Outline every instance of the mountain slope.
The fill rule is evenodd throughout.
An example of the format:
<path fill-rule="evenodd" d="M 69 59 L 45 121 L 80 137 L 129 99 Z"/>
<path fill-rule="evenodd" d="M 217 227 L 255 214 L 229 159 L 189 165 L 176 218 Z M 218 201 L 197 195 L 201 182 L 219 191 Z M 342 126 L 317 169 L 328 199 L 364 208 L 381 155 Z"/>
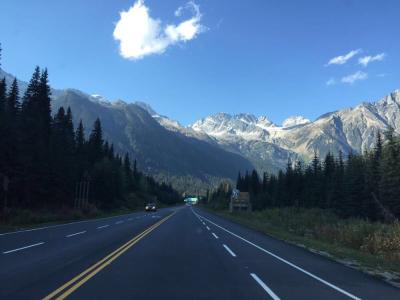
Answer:
<path fill-rule="evenodd" d="M 252 168 L 251 164 L 244 158 L 238 155 L 225 151 L 219 147 L 195 138 L 188 137 L 178 132 L 169 131 L 159 124 L 146 110 L 135 104 L 128 104 L 122 101 L 110 103 L 75 90 L 66 90 L 53 100 L 53 109 L 63 106 L 72 108 L 75 125 L 81 118 L 86 128 L 90 127 L 96 118 L 100 117 L 103 126 L 105 137 L 113 143 L 117 151 L 121 153 L 128 152 L 134 157 L 138 159 L 141 168 L 150 173 L 163 172 L 178 176 L 193 176 L 204 181 L 209 177 L 235 178 L 238 171 Z"/>
<path fill-rule="evenodd" d="M 99 95 L 90 95 L 74 89 L 60 90 L 52 89 L 52 109 L 54 114 L 60 106 L 71 107 L 75 125 L 82 119 L 86 130 L 86 134 L 89 134 L 92 125 L 97 117 L 101 119 L 105 138 L 114 144 L 115 150 L 120 153 L 130 153 L 132 157 L 137 159 L 139 167 L 144 171 L 152 174 L 161 179 L 175 180 L 179 179 L 181 185 L 185 185 L 185 181 L 191 186 L 214 183 L 222 178 L 234 179 L 239 171 L 249 170 L 255 167 L 245 158 L 223 149 L 216 143 L 206 142 L 196 136 L 184 135 L 178 130 L 174 132 L 165 128 L 158 123 L 155 118 L 170 120 L 163 116 L 158 116 L 146 103 L 128 104 L 120 100 L 112 103 Z M 0 69 L 0 78 L 5 77 L 9 87 L 15 77 Z M 21 95 L 26 91 L 27 83 L 23 81 L 18 81 Z M 175 123 L 180 126 L 177 122 L 171 122 L 171 126 Z"/>
<path fill-rule="evenodd" d="M 282 126 L 273 123 L 265 116 L 258 117 L 245 113 L 234 115 L 219 113 L 199 120 L 189 126 L 183 126 L 178 122 L 155 112 L 148 104 L 141 102 L 130 104 L 120 101 L 112 103 L 98 95 L 91 96 L 76 90 L 53 90 L 53 109 L 62 106 L 71 106 L 76 123 L 81 118 L 88 128 L 98 116 L 102 119 L 106 138 L 115 144 L 117 151 L 130 153 L 137 158 L 147 172 L 162 174 L 161 179 L 166 176 L 193 177 L 197 180 L 212 181 L 216 178 L 235 178 L 238 170 L 250 169 L 256 167 L 259 171 L 275 172 L 284 167 L 289 159 L 293 160 L 300 159 L 307 161 L 316 153 L 323 157 L 329 152 L 336 154 L 341 150 L 345 155 L 351 152 L 360 153 L 373 147 L 378 131 L 382 132 L 392 127 L 400 134 L 400 90 L 396 91 L 376 102 L 364 102 L 353 108 L 348 108 L 325 114 L 312 121 L 300 116 L 293 116 L 284 121 Z M 5 76 L 9 85 L 13 77 L 0 69 L 0 77 Z M 19 82 L 22 90 L 26 88 L 26 82 Z"/>
<path fill-rule="evenodd" d="M 260 171 L 268 170 L 268 167 L 284 168 L 287 158 L 301 158 L 308 161 L 316 153 L 323 157 L 329 152 L 336 154 L 341 150 L 344 154 L 355 153 L 360 153 L 371 148 L 376 140 L 377 133 L 387 130 L 390 126 L 394 128 L 396 132 L 400 133 L 400 91 L 398 90 L 376 102 L 363 103 L 353 108 L 348 108 L 323 115 L 312 122 L 300 116 L 292 117 L 284 121 L 282 126 L 275 125 L 265 117 L 257 117 L 245 114 L 233 115 L 221 113 L 207 117 L 196 122 L 190 126 L 194 131 L 214 137 L 220 145 L 231 151 L 239 153 L 246 157 L 256 165 Z"/>

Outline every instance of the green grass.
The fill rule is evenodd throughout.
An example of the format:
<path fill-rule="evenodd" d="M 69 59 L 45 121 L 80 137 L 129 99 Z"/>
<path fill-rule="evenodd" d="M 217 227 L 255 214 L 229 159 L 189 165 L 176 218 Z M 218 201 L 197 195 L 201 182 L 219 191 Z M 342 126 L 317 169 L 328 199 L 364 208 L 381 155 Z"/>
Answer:
<path fill-rule="evenodd" d="M 358 219 L 341 219 L 331 212 L 319 209 L 277 208 L 256 212 L 238 212 L 230 213 L 224 210 L 214 212 L 236 222 L 274 237 L 309 249 L 362 270 L 380 277 L 389 271 L 395 276 L 400 274 L 400 223 L 388 224 L 374 223 Z"/>

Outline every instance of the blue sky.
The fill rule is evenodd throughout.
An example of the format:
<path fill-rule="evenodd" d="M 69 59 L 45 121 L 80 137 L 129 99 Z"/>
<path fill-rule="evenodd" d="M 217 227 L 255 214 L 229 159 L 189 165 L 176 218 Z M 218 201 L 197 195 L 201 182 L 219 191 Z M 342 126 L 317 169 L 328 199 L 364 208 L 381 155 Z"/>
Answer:
<path fill-rule="evenodd" d="M 140 2 L 133 0 L 0 0 L 0 39 L 3 49 L 2 68 L 23 80 L 28 80 L 35 65 L 49 68 L 51 85 L 56 88 L 73 87 L 92 94 L 100 94 L 109 99 L 140 100 L 148 103 L 159 112 L 187 124 L 199 118 L 221 111 L 231 113 L 245 112 L 268 116 L 273 122 L 280 123 L 290 115 L 301 115 L 313 119 L 326 112 L 355 105 L 365 100 L 375 100 L 400 87 L 400 27 L 398 23 L 399 1 L 358 0 L 312 1 L 255 0 L 251 1 L 199 0 L 192 2 L 176 0 L 147 0 Z M 122 22 L 120 12 L 132 9 L 136 2 L 136 7 Z M 140 31 L 151 28 L 153 34 L 143 36 Z M 117 40 L 114 33 L 117 24 L 121 24 Z M 178 26 L 186 21 L 186 26 Z"/>

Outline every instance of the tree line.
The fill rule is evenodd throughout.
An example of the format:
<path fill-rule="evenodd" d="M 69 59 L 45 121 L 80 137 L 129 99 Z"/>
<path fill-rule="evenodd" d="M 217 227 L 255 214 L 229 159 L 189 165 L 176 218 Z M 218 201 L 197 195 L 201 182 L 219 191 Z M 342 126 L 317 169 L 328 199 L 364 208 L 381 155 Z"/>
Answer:
<path fill-rule="evenodd" d="M 253 209 L 258 210 L 275 207 L 291 207 L 320 208 L 332 210 L 340 216 L 345 218 L 352 217 L 363 218 L 375 221 L 379 220 L 390 221 L 400 217 L 400 138 L 395 136 L 393 129 L 389 129 L 384 135 L 378 133 L 374 148 L 360 155 L 351 153 L 344 159 L 342 152 L 335 156 L 329 152 L 322 160 L 316 153 L 311 162 L 305 166 L 301 161 L 293 162 L 289 160 L 285 169 L 273 174 L 264 173 L 261 178 L 255 169 L 251 173 L 239 174 L 235 186 L 241 191 L 250 193 Z M 229 201 L 230 189 L 225 186 L 221 186 L 209 196 L 210 201 L 226 207 Z"/>
<path fill-rule="evenodd" d="M 89 204 L 103 210 L 124 207 L 133 207 L 144 204 L 145 199 L 155 199 L 166 204 L 176 203 L 181 196 L 169 185 L 157 183 L 153 178 L 138 171 L 136 159 L 132 162 L 128 154 L 122 156 L 114 151 L 114 145 L 104 140 L 100 118 L 95 121 L 89 136 L 85 137 L 85 130 L 82 121 L 74 128 L 71 108 L 60 108 L 53 116 L 51 109 L 51 93 L 47 69 L 36 68 L 24 93 L 21 98 L 16 78 L 8 88 L 5 78 L 0 79 L 0 200 L 5 211 L 13 208 L 42 209 L 50 209 L 73 208 L 79 182 L 86 181 L 90 183 L 88 190 Z"/>

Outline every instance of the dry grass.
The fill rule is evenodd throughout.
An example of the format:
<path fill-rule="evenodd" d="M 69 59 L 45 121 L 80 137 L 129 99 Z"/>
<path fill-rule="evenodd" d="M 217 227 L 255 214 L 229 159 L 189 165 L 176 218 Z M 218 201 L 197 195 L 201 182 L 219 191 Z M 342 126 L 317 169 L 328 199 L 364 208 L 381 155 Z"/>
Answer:
<path fill-rule="evenodd" d="M 386 271 L 387 270 L 400 272 L 400 223 L 386 224 L 358 219 L 341 219 L 331 212 L 326 210 L 316 209 L 284 208 L 275 208 L 262 211 L 249 213 L 222 213 L 227 217 L 253 228 L 283 239 L 297 243 L 304 244 L 311 248 L 322 251 L 326 251 L 336 257 L 354 260 L 358 262 L 362 265 Z"/>

